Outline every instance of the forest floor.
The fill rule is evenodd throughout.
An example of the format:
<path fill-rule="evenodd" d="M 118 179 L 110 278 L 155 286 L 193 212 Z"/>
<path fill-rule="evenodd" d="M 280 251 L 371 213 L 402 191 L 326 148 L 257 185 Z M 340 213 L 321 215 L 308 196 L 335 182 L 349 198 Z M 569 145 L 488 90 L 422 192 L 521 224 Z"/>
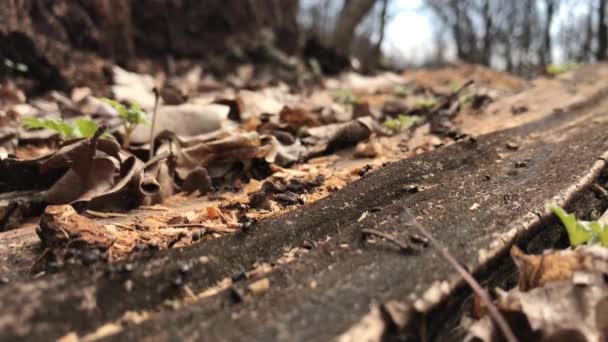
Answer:
<path fill-rule="evenodd" d="M 244 65 L 220 80 L 197 68 L 180 67 L 175 75 L 132 73 L 113 66 L 106 90 L 84 87 L 26 97 L 16 64 L 16 80 L 0 85 L 0 303 L 0 338 L 37 340 L 160 339 L 205 339 L 308 340 L 313 339 L 374 340 L 410 337 L 448 338 L 452 331 L 489 340 L 495 332 L 486 314 L 488 305 L 470 294 L 450 265 L 427 249 L 428 240 L 411 231 L 418 222 L 442 242 L 491 291 L 504 315 L 518 328 L 518 338 L 552 336 L 573 330 L 589 339 L 602 337 L 604 324 L 594 314 L 581 314 L 581 326 L 572 327 L 556 314 L 536 315 L 537 304 L 561 293 L 586 296 L 584 303 L 598 309 L 606 286 L 587 279 L 584 287 L 547 289 L 546 283 L 599 272 L 606 258 L 594 249 L 568 249 L 569 256 L 547 264 L 517 249 L 512 251 L 516 264 L 533 264 L 518 274 L 507 252 L 515 243 L 527 253 L 565 246 L 565 231 L 546 206 L 551 200 L 584 218 L 597 219 L 608 206 L 604 167 L 608 146 L 605 138 L 608 65 L 587 65 L 562 75 L 529 81 L 478 66 L 460 64 L 446 68 L 364 76 L 350 72 L 334 78 L 299 79 L 288 84 L 274 79 L 271 71 Z M 570 264 L 567 272 L 552 277 L 548 264 Z M 520 293 L 493 291 L 493 285 L 512 290 L 519 283 Z M 106 94 L 116 102 L 101 99 L 98 94 Z M 528 323 L 515 320 L 523 314 Z"/>

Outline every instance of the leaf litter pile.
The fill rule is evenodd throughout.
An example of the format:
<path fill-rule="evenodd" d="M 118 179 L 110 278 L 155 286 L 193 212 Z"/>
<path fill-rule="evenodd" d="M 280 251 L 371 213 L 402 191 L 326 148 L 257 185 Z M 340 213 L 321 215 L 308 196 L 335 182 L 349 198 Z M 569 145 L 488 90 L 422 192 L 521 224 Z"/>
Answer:
<path fill-rule="evenodd" d="M 456 117 L 463 111 L 478 112 L 499 94 L 462 76 L 437 90 L 428 85 L 422 86 L 397 74 L 387 73 L 369 77 L 349 72 L 338 78 L 320 80 L 313 85 L 292 85 L 268 80 L 268 75 L 256 74 L 252 66 L 244 66 L 222 83 L 195 66 L 178 76 L 136 74 L 114 66 L 108 93 L 98 96 L 88 87 L 74 88 L 69 95 L 56 91 L 28 98 L 12 81 L 2 84 L 0 90 L 0 188 L 2 199 L 2 230 L 12 229 L 28 222 L 36 224 L 42 248 L 35 267 L 61 267 L 66 261 L 79 263 L 110 262 L 144 251 L 180 247 L 251 227 L 257 222 L 322 198 L 387 163 L 425 152 L 467 137 L 458 128 Z"/>
<path fill-rule="evenodd" d="M 568 214 L 565 210 L 554 204 L 548 204 L 549 208 L 560 220 L 567 232 L 571 247 L 564 250 L 545 250 L 541 255 L 527 254 L 516 246 L 511 248 L 511 256 L 519 271 L 518 287 L 506 291 L 496 287 L 494 304 L 508 323 L 515 336 L 523 341 L 531 340 L 554 341 L 605 341 L 608 337 L 608 286 L 605 281 L 608 270 L 608 241 L 605 237 L 608 233 L 608 210 L 595 221 L 577 220 L 574 214 Z M 488 303 L 475 296 L 470 314 L 463 317 L 461 324 L 467 334 L 465 341 L 500 341 L 503 336 L 497 326 L 488 314 Z"/>
<path fill-rule="evenodd" d="M 196 66 L 178 76 L 136 74 L 114 66 L 111 85 L 105 94 L 95 94 L 87 87 L 75 88 L 68 94 L 56 91 L 29 97 L 13 82 L 0 83 L 0 231 L 35 224 L 41 247 L 32 271 L 53 270 L 74 263 L 87 265 L 133 257 L 139 253 L 186 246 L 241 230 L 246 231 L 260 221 L 318 200 L 390 162 L 416 155 L 468 137 L 458 128 L 462 120 L 481 113 L 489 103 L 502 96 L 520 91 L 526 82 L 481 67 L 465 65 L 433 71 L 420 70 L 409 76 L 389 73 L 368 77 L 349 72 L 337 78 L 320 79 L 312 85 L 284 84 L 246 64 L 220 82 Z M 572 248 L 561 251 L 548 250 L 543 255 L 529 255 L 514 247 L 510 254 L 520 270 L 519 287 L 508 291 L 496 289 L 494 304 L 521 340 L 541 339 L 602 340 L 608 336 L 606 275 L 608 268 L 608 214 L 590 222 L 580 221 L 557 206 L 550 206 L 567 230 Z M 470 316 L 461 321 L 468 340 L 501 341 L 502 334 L 488 314 L 488 304 L 476 297 Z M 513 116 L 528 110 L 513 107 Z"/>

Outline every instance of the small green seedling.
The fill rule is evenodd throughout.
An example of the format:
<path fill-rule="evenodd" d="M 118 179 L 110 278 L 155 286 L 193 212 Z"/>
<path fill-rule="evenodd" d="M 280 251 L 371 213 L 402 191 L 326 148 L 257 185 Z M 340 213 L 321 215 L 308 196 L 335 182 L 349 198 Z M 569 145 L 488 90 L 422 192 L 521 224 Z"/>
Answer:
<path fill-rule="evenodd" d="M 410 93 L 409 89 L 405 86 L 401 85 L 398 85 L 394 87 L 392 92 L 395 97 L 403 98 L 407 97 Z"/>
<path fill-rule="evenodd" d="M 342 89 L 335 91 L 333 95 L 335 101 L 344 105 L 351 105 L 359 101 L 358 97 L 350 90 L 346 89 Z"/>
<path fill-rule="evenodd" d="M 128 148 L 130 143 L 130 139 L 132 134 L 136 127 L 140 124 L 148 124 L 149 122 L 146 114 L 137 103 L 132 102 L 130 106 L 126 106 L 121 103 L 117 101 L 105 98 L 103 100 L 110 104 L 113 108 L 117 110 L 119 116 L 123 121 L 123 125 L 125 133 L 123 144 L 123 148 Z"/>
<path fill-rule="evenodd" d="M 29 70 L 28 66 L 22 63 L 15 62 L 10 59 L 4 59 L 4 64 L 7 68 L 23 73 L 27 73 Z"/>
<path fill-rule="evenodd" d="M 561 221 L 567 230 L 570 243 L 572 247 L 584 244 L 599 244 L 605 247 L 608 247 L 608 224 L 598 221 L 583 221 L 577 220 L 574 214 L 568 214 L 564 209 L 553 203 L 548 205 L 548 207 Z"/>
<path fill-rule="evenodd" d="M 415 108 L 421 110 L 430 110 L 437 106 L 438 102 L 438 100 L 434 98 L 429 98 L 422 100 L 418 101 L 415 105 Z"/>
<path fill-rule="evenodd" d="M 399 132 L 404 130 L 421 121 L 421 118 L 417 116 L 403 115 L 399 115 L 397 119 L 389 119 L 384 122 L 384 126 L 394 131 Z"/>
<path fill-rule="evenodd" d="M 59 133 L 62 138 L 63 139 L 88 138 L 94 135 L 98 128 L 97 123 L 93 120 L 81 118 L 77 119 L 72 123 L 66 122 L 60 119 L 40 119 L 32 117 L 26 117 L 21 121 L 25 129 L 48 129 Z"/>
<path fill-rule="evenodd" d="M 547 65 L 546 70 L 545 70 L 548 75 L 555 77 L 572 70 L 579 66 L 575 63 L 569 62 L 568 63 L 558 64 L 551 64 Z"/>
<path fill-rule="evenodd" d="M 451 82 L 449 85 L 449 90 L 451 93 L 455 93 L 460 89 L 461 85 L 459 83 L 455 82 Z"/>
<path fill-rule="evenodd" d="M 461 95 L 459 98 L 460 103 L 467 105 L 471 103 L 472 103 L 474 95 L 472 94 L 464 94 L 466 95 Z"/>

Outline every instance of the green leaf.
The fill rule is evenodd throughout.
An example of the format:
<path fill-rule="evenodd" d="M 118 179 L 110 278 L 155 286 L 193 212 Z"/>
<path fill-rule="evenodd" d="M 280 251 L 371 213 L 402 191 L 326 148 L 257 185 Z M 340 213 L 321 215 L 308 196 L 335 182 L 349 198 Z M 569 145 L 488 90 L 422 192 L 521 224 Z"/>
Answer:
<path fill-rule="evenodd" d="M 592 231 L 597 235 L 602 246 L 607 247 L 608 247 L 608 225 L 602 223 L 597 221 L 591 221 L 593 222 L 589 222 L 589 226 Z"/>
<path fill-rule="evenodd" d="M 416 103 L 415 106 L 416 109 L 420 109 L 429 110 L 434 108 L 438 103 L 437 99 L 433 98 L 429 98 L 427 99 L 421 100 Z"/>
<path fill-rule="evenodd" d="M 384 122 L 384 126 L 392 130 L 397 131 L 401 131 L 406 129 L 410 127 L 421 120 L 421 118 L 417 116 L 404 115 L 399 115 L 397 119 L 389 119 Z"/>
<path fill-rule="evenodd" d="M 75 127 L 72 125 L 66 122 L 62 121 L 55 121 L 49 120 L 51 125 L 55 127 L 55 130 L 59 132 L 62 136 L 68 138 L 72 138 L 76 137 L 75 134 Z"/>
<path fill-rule="evenodd" d="M 97 124 L 94 120 L 81 118 L 75 120 L 76 129 L 75 132 L 76 137 L 87 137 L 85 138 L 91 137 L 94 135 L 98 128 Z"/>
<path fill-rule="evenodd" d="M 393 88 L 393 95 L 397 97 L 404 98 L 408 96 L 410 92 L 408 88 L 402 85 L 398 85 Z"/>
<path fill-rule="evenodd" d="M 386 127 L 390 129 L 395 131 L 399 131 L 401 127 L 401 123 L 399 120 L 395 119 L 388 119 L 382 124 Z"/>
<path fill-rule="evenodd" d="M 60 134 L 64 138 L 70 138 L 74 137 L 74 133 L 75 129 L 72 125 L 61 120 L 48 119 L 40 120 L 42 119 L 31 118 L 22 118 L 22 125 L 27 129 L 40 129 L 45 128 L 56 132 Z"/>
<path fill-rule="evenodd" d="M 561 64 L 551 64 L 546 67 L 546 73 L 551 76 L 557 76 L 572 70 L 578 67 L 579 66 L 575 63 L 569 62 Z"/>
<path fill-rule="evenodd" d="M 399 115 L 399 120 L 403 128 L 408 128 L 414 124 L 420 122 L 421 120 L 421 118 L 417 116 L 403 115 Z"/>
<path fill-rule="evenodd" d="M 557 215 L 567 230 L 570 243 L 572 246 L 576 246 L 580 245 L 589 241 L 593 238 L 593 230 L 587 227 L 577 220 L 574 214 L 569 214 L 563 209 L 555 204 L 549 204 L 548 206 L 551 211 L 556 215 Z"/>
<path fill-rule="evenodd" d="M 334 97 L 335 101 L 339 102 L 339 103 L 347 105 L 355 103 L 359 101 L 358 97 L 350 90 L 346 89 L 339 89 L 334 92 Z"/>
<path fill-rule="evenodd" d="M 34 117 L 26 117 L 22 118 L 22 124 L 24 128 L 29 129 L 38 129 L 45 128 L 44 123 L 40 120 Z"/>
<path fill-rule="evenodd" d="M 148 123 L 147 115 L 136 102 L 131 102 L 130 106 L 128 107 L 115 100 L 113 100 L 106 98 L 101 99 L 111 105 L 118 113 L 120 118 L 131 125 L 146 124 Z"/>

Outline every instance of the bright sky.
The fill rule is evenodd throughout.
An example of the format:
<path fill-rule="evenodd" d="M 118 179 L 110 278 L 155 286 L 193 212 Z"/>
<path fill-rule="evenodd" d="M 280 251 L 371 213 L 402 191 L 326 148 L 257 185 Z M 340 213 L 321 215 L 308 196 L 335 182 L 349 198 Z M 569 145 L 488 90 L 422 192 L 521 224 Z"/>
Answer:
<path fill-rule="evenodd" d="M 387 53 L 400 55 L 406 60 L 415 63 L 419 63 L 423 61 L 424 57 L 433 53 L 434 40 L 434 30 L 439 29 L 438 27 L 433 27 L 433 20 L 435 20 L 429 10 L 423 8 L 423 0 L 393 0 L 389 9 L 389 13 L 396 13 L 387 27 L 385 43 L 383 45 L 383 50 Z M 559 28 L 559 24 L 571 18 L 577 14 L 586 13 L 588 4 L 581 2 L 574 1 L 564 6 L 560 6 L 552 29 L 552 35 L 556 38 Z M 553 56 L 558 63 L 563 62 L 564 56 L 558 45 L 554 44 Z M 448 42 L 448 51 L 446 51 L 446 57 L 453 58 L 455 54 L 453 43 Z"/>
<path fill-rule="evenodd" d="M 389 9 L 389 13 L 395 13 L 387 27 L 386 35 L 386 39 L 383 45 L 384 51 L 389 52 L 397 51 L 398 54 L 413 62 L 419 62 L 426 56 L 432 53 L 433 37 L 433 28 L 431 22 L 431 14 L 426 10 L 422 8 L 422 0 L 394 0 Z"/>
<path fill-rule="evenodd" d="M 422 63 L 428 55 L 433 54 L 435 30 L 441 29 L 430 11 L 424 8 L 424 0 L 392 0 L 390 3 L 389 12 L 391 19 L 386 28 L 383 50 L 390 56 L 394 56 L 414 64 Z M 556 39 L 560 23 L 572 17 L 576 14 L 587 11 L 587 5 L 574 0 L 566 6 L 560 6 L 552 29 L 552 33 Z M 448 40 L 445 55 L 448 59 L 455 57 L 455 48 L 449 39 L 449 35 L 445 35 Z M 554 44 L 553 56 L 557 62 L 562 62 L 563 54 L 558 45 Z M 319 1 L 317 0 L 302 0 L 305 5 Z M 339 7 L 341 3 L 337 0 L 335 4 Z"/>

